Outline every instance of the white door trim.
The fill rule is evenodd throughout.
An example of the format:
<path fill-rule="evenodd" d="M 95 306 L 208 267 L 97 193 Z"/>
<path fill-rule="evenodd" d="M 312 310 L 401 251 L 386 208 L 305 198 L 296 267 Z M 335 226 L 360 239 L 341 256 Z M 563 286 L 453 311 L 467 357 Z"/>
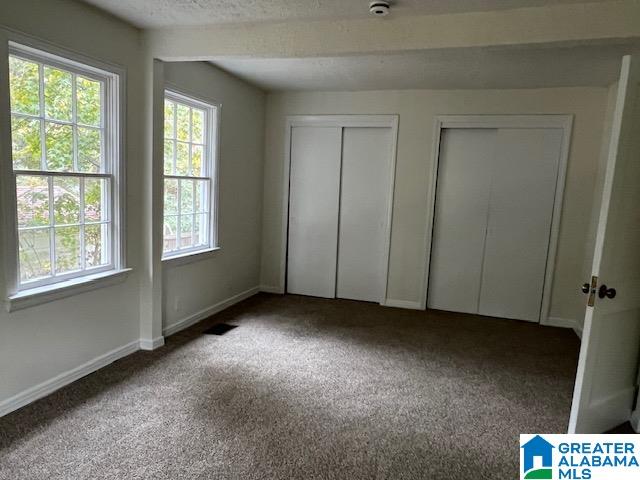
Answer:
<path fill-rule="evenodd" d="M 567 167 L 570 146 L 573 115 L 540 114 L 538 115 L 442 115 L 436 117 L 433 133 L 432 170 L 428 189 L 427 208 L 427 229 L 425 237 L 425 262 L 420 309 L 426 309 L 434 220 L 441 133 L 443 129 L 463 128 L 558 128 L 563 130 L 563 135 L 556 186 L 545 275 L 540 319 L 540 323 L 544 325 L 548 324 L 553 276 L 556 258 Z"/>
<path fill-rule="evenodd" d="M 282 229 L 281 234 L 281 243 L 280 266 L 278 292 L 285 293 L 287 257 L 289 211 L 289 198 L 291 155 L 291 134 L 292 128 L 297 126 L 334 127 L 340 128 L 351 127 L 368 127 L 391 128 L 392 132 L 391 150 L 389 160 L 389 179 L 388 196 L 385 232 L 385 243 L 383 263 L 384 289 L 380 303 L 385 304 L 387 293 L 390 246 L 396 164 L 399 115 L 294 115 L 286 117 L 285 140 L 285 153 L 283 169 L 283 180 L 281 218 Z"/>

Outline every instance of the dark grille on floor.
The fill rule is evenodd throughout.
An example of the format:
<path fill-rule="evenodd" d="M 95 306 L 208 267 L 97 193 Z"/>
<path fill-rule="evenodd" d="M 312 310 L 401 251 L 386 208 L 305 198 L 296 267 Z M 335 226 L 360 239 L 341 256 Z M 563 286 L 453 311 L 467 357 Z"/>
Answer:
<path fill-rule="evenodd" d="M 219 323 L 208 329 L 203 332 L 204 334 L 213 335 L 223 335 L 231 330 L 235 329 L 238 325 L 232 325 L 224 323 Z"/>

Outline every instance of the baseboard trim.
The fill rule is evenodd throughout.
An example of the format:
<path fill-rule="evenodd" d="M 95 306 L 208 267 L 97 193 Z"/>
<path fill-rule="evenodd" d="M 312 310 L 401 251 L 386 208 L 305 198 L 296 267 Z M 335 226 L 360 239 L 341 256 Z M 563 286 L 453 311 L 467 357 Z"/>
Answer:
<path fill-rule="evenodd" d="M 541 322 L 542 325 L 555 327 L 568 328 L 572 329 L 577 336 L 582 340 L 582 327 L 579 322 L 574 319 L 570 319 L 558 317 L 548 317 L 545 322 Z"/>
<path fill-rule="evenodd" d="M 255 295 L 261 291 L 261 287 L 256 286 L 252 288 L 231 297 L 199 311 L 183 319 L 164 328 L 163 333 L 165 337 L 172 335 L 204 319 L 225 309 L 250 297 Z"/>
<path fill-rule="evenodd" d="M 158 337 L 153 339 L 145 339 L 141 338 L 139 342 L 139 346 L 141 350 L 150 351 L 154 350 L 161 347 L 165 345 L 165 340 L 163 336 Z"/>
<path fill-rule="evenodd" d="M 69 384 L 106 366 L 117 360 L 133 353 L 140 349 L 140 341 L 137 340 L 99 356 L 81 365 L 25 390 L 1 402 L 0 403 L 0 417 L 5 415 L 39 399 L 44 397 Z"/>
<path fill-rule="evenodd" d="M 259 288 L 260 293 L 261 292 L 275 294 L 284 294 L 284 289 L 278 286 L 261 285 Z"/>
<path fill-rule="evenodd" d="M 407 309 L 420 310 L 424 310 L 420 302 L 401 300 L 387 299 L 386 299 L 382 303 L 383 306 Z"/>

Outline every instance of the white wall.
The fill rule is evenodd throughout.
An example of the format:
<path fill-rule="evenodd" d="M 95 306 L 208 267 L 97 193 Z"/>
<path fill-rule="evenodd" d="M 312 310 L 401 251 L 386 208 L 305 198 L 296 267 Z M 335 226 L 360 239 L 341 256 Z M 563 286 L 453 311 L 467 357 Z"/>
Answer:
<path fill-rule="evenodd" d="M 261 90 L 247 84 L 207 63 L 165 63 L 165 79 L 171 86 L 186 94 L 192 94 L 203 99 L 222 104 L 220 137 L 218 234 L 220 249 L 209 258 L 180 266 L 163 265 L 164 328 L 191 318 L 201 312 L 206 313 L 218 303 L 258 287 L 259 281 L 263 178 L 265 95 Z"/>
<path fill-rule="evenodd" d="M 133 271 L 124 283 L 9 314 L 0 308 L 0 405 L 11 397 L 108 352 L 139 340 L 139 260 L 143 247 L 141 236 L 140 184 L 144 173 L 139 166 L 146 152 L 142 137 L 144 105 L 142 91 L 144 81 L 140 35 L 137 30 L 91 8 L 66 0 L 18 0 L 0 2 L 0 27 L 13 29 L 53 43 L 58 46 L 125 68 L 127 73 L 126 163 L 127 185 L 127 256 Z M 0 292 L 5 292 L 4 277 L 0 281 Z"/>
<path fill-rule="evenodd" d="M 268 94 L 267 101 L 262 265 L 261 276 L 263 285 L 275 287 L 279 284 L 279 272 L 281 236 L 281 200 L 284 152 L 285 116 L 299 114 L 400 114 L 388 292 L 388 299 L 399 302 L 419 303 L 421 299 L 425 260 L 424 236 L 427 230 L 428 187 L 431 179 L 434 116 L 442 114 L 532 114 L 541 113 L 574 114 L 574 123 L 552 296 L 550 317 L 575 321 L 582 318 L 584 300 L 579 290 L 582 283 L 587 259 L 585 243 L 591 233 L 590 225 L 607 100 L 607 88 L 575 88 L 526 90 L 467 90 L 453 91 L 431 90 L 352 92 L 305 92 Z"/>

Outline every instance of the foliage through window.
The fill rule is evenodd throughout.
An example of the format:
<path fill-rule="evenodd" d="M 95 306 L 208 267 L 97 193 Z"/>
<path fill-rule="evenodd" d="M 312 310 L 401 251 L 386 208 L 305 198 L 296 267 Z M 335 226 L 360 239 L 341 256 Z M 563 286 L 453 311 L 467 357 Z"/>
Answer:
<path fill-rule="evenodd" d="M 214 246 L 212 211 L 212 184 L 214 165 L 214 152 L 213 147 L 217 108 L 172 92 L 166 92 L 164 106 L 164 208 L 163 253 L 166 257 L 209 249 Z"/>
<path fill-rule="evenodd" d="M 15 178 L 18 264 L 18 287 L 29 288 L 114 268 L 113 202 L 115 149 L 108 146 L 113 122 L 108 117 L 107 101 L 112 100 L 109 85 L 113 78 L 94 69 L 55 57 L 12 48 L 9 59 L 12 150 L 13 172 Z"/>

